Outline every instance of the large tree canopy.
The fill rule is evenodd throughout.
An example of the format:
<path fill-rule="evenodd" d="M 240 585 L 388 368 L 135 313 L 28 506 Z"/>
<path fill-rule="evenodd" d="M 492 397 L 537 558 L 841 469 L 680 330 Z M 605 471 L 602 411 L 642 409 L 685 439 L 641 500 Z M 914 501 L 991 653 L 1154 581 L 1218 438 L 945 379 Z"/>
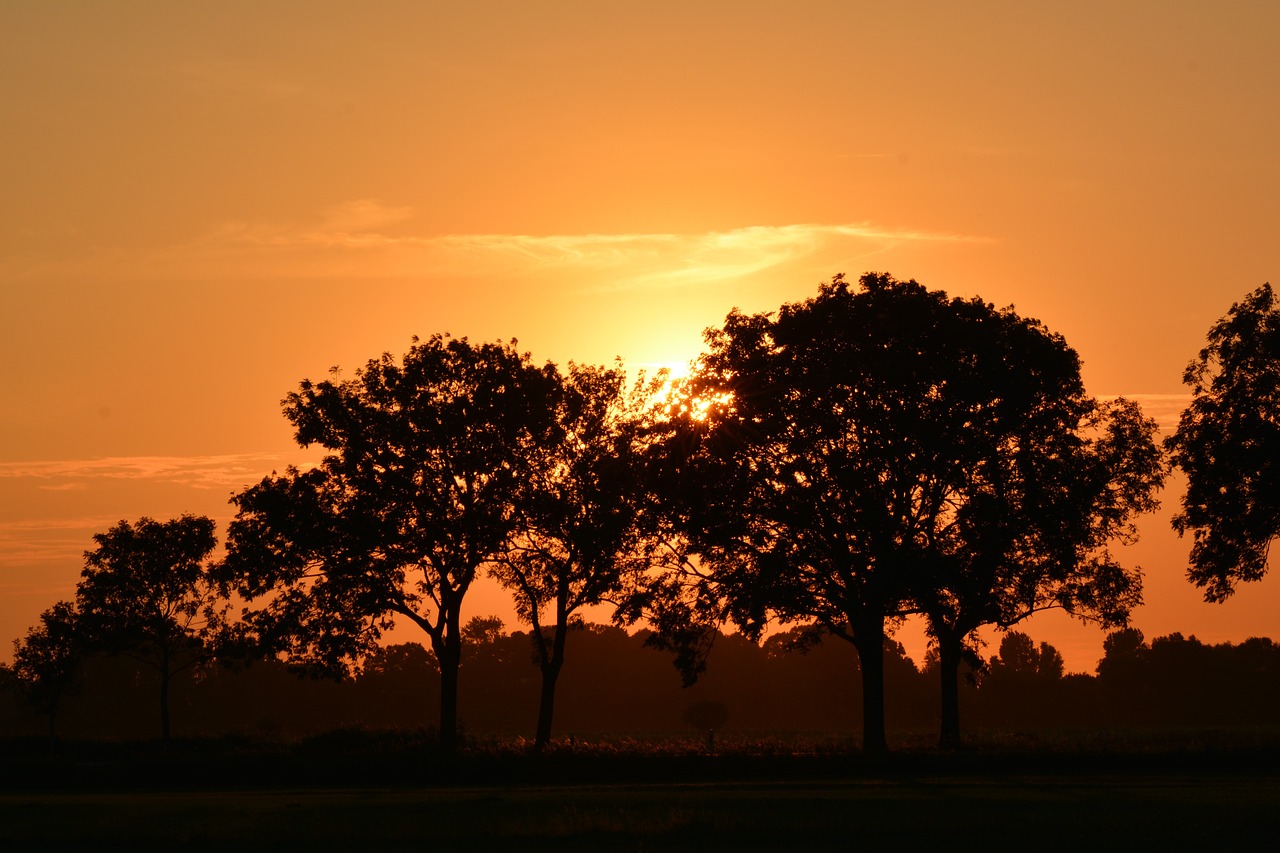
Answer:
<path fill-rule="evenodd" d="M 456 739 L 457 676 L 462 644 L 461 604 L 478 572 L 502 553 L 516 519 L 515 506 L 538 451 L 557 440 L 556 401 L 560 386 L 554 365 L 536 366 L 511 343 L 473 344 L 439 335 L 414 344 L 401 361 L 388 354 L 370 362 L 351 379 L 304 382 L 283 403 L 301 446 L 317 444 L 330 451 L 317 468 L 267 478 L 233 499 L 240 512 L 230 528 L 224 578 L 249 600 L 266 596 L 266 604 L 247 616 L 266 639 L 298 661 L 328 670 L 342 669 L 369 651 L 396 618 L 408 618 L 427 634 L 441 670 L 440 737 L 447 749 Z"/>
<path fill-rule="evenodd" d="M 962 300 L 884 275 L 868 274 L 855 289 L 839 275 L 804 303 L 784 305 L 777 315 L 731 313 L 722 328 L 708 332 L 709 350 L 685 389 L 676 437 L 687 535 L 702 562 L 702 598 L 721 602 L 725 616 L 753 634 L 769 619 L 811 621 L 856 645 L 864 679 L 864 742 L 869 750 L 884 749 L 882 649 L 888 620 L 917 611 L 964 637 L 980 624 L 1005 623 L 1049 605 L 1122 611 L 1136 594 L 1136 579 L 1101 556 L 1106 536 L 1120 529 L 1141 496 L 1114 510 L 1107 504 L 1110 487 L 1130 476 L 1159 478 L 1159 456 L 1142 421 L 1110 420 L 1082 390 L 1076 353 L 1038 323 L 975 299 Z M 1139 474 L 1104 462 L 1119 453 L 1117 433 L 1134 428 L 1153 469 Z M 1102 424 L 1094 440 L 1081 433 Z"/>
<path fill-rule="evenodd" d="M 1187 491 L 1172 524 L 1181 535 L 1190 530 L 1194 536 L 1188 575 L 1210 601 L 1223 601 L 1231 595 L 1239 582 L 1257 581 L 1266 574 L 1270 544 L 1280 533 L 1280 310 L 1270 284 L 1265 284 L 1237 303 L 1208 331 L 1207 344 L 1185 370 L 1183 382 L 1192 389 L 1192 401 L 1181 417 L 1177 432 L 1166 441 L 1173 462 L 1187 475 Z"/>
<path fill-rule="evenodd" d="M 1033 371 L 1010 349 L 1006 358 L 985 365 L 987 403 L 973 409 L 980 449 L 944 500 L 949 506 L 921 564 L 914 597 L 939 647 L 942 684 L 941 744 L 951 746 L 959 744 L 958 670 L 967 643 L 978 628 L 991 624 L 1006 628 L 1042 610 L 1057 608 L 1107 627 L 1125 624 L 1132 609 L 1141 603 L 1141 569 L 1122 565 L 1108 546 L 1116 541 L 1128 543 L 1136 540 L 1135 514 L 1153 510 L 1166 467 L 1155 439 L 1156 422 L 1143 416 L 1137 405 L 1123 399 L 1101 404 L 1084 395 L 1074 368 L 1045 384 L 1049 359 L 1043 359 Z M 1026 321 L 1022 330 L 1036 335 L 1037 324 Z M 1003 318 L 1013 323 L 1016 317 L 1006 310 Z M 1044 334 L 1044 342 L 1061 340 Z"/>
<path fill-rule="evenodd" d="M 944 497 L 954 491 L 974 450 L 965 440 L 963 396 L 971 354 L 956 331 L 960 315 L 944 294 L 882 275 L 866 275 L 856 289 L 838 275 L 807 302 L 784 305 L 777 315 L 730 313 L 722 329 L 708 331 L 709 350 L 685 387 L 682 442 L 693 446 L 684 462 L 687 532 L 707 574 L 708 596 L 723 602 L 726 616 L 750 633 L 758 633 L 768 619 L 812 621 L 856 645 L 863 675 L 864 746 L 871 751 L 884 750 L 883 647 L 887 620 L 915 610 L 911 575 L 922 563 L 939 526 L 951 517 Z"/>
<path fill-rule="evenodd" d="M 944 447 L 955 468 L 945 480 L 932 481 L 933 502 L 941 508 L 925 533 L 913 572 L 912 597 L 939 646 L 942 684 L 941 742 L 951 747 L 959 743 L 958 671 L 967 644 L 978 628 L 992 624 L 1006 628 L 1042 610 L 1056 608 L 1107 626 L 1121 625 L 1141 599 L 1141 569 L 1120 564 L 1108 546 L 1136 539 L 1135 515 L 1155 509 L 1166 466 L 1154 436 L 1158 426 L 1134 403 L 1121 399 L 1101 403 L 1084 392 L 1078 356 L 1063 339 L 1036 321 L 976 299 L 950 301 L 953 318 L 946 345 L 957 362 L 942 369 L 938 377 L 950 404 L 931 441 Z"/>

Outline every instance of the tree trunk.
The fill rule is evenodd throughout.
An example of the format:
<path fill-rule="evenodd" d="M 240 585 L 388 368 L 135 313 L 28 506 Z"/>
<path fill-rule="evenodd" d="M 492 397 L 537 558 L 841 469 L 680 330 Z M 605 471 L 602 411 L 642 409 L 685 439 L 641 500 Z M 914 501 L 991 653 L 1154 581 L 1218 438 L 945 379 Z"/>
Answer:
<path fill-rule="evenodd" d="M 938 636 L 939 652 L 939 666 L 941 682 L 941 719 L 939 739 L 939 748 L 944 749 L 957 749 L 961 746 L 958 680 L 962 651 L 961 638 L 941 631 Z"/>
<path fill-rule="evenodd" d="M 888 751 L 885 729 L 884 650 L 884 620 L 870 619 L 860 622 L 854 629 L 853 643 L 858 652 L 862 676 L 863 698 L 863 749 L 866 754 L 880 755 Z"/>
<path fill-rule="evenodd" d="M 458 719 L 457 715 L 458 695 L 458 679 L 460 659 L 460 638 L 455 634 L 451 637 L 446 636 L 436 654 L 440 669 L 440 679 L 439 745 L 444 753 L 453 753 L 458 745 Z"/>
<path fill-rule="evenodd" d="M 565 636 L 568 630 L 564 624 L 557 624 L 554 629 L 553 650 L 550 659 L 542 662 L 541 671 L 542 676 L 538 719 L 535 737 L 535 749 L 541 749 L 549 743 L 551 738 L 557 680 L 562 668 L 564 658 Z"/>

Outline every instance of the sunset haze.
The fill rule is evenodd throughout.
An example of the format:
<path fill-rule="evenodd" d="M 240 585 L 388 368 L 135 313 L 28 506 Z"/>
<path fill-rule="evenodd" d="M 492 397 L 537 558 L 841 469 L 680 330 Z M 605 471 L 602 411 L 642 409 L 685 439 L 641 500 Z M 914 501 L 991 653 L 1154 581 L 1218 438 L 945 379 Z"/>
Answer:
<path fill-rule="evenodd" d="M 6 366 L 0 417 L 0 657 L 55 600 L 71 597 L 93 535 L 123 520 L 207 513 L 225 534 L 231 493 L 320 453 L 298 449 L 279 403 L 304 378 L 319 379 L 441 331 L 476 341 L 515 339 L 539 361 L 625 364 L 636 370 L 686 366 L 731 308 L 763 312 L 814 295 L 818 281 L 873 270 L 1016 309 L 1062 334 L 1080 354 L 1091 394 L 1132 396 L 1168 430 L 1188 399 L 1180 376 L 1215 320 L 1265 280 L 1280 285 L 1280 5 L 1267 2 L 884 3 L 296 2 L 17 2 L 0 4 L 0 353 Z M 1146 602 L 1132 620 L 1149 638 L 1178 630 L 1212 643 L 1279 634 L 1280 580 L 1243 586 L 1229 603 L 1210 606 L 1185 579 L 1188 546 L 1168 525 L 1184 486 L 1172 477 L 1160 512 L 1143 520 L 1141 543 L 1116 552 L 1146 570 Z M 1104 633 L 1057 614 L 1035 617 L 1020 629 L 1061 649 L 1070 670 L 1093 671 Z M 500 614 L 516 627 L 507 595 L 488 582 L 471 593 L 465 615 Z M 913 623 L 900 636 L 918 660 L 925 642 Z"/>

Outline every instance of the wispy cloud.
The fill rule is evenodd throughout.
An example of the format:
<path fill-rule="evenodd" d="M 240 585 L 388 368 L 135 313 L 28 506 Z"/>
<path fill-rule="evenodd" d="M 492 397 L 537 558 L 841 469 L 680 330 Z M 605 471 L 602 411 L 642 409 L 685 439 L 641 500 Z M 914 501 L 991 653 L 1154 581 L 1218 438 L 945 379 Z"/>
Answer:
<path fill-rule="evenodd" d="M 282 471 L 290 464 L 306 469 L 316 454 L 301 449 L 296 454 L 250 453 L 197 456 L 144 456 L 14 462 L 0 462 L 0 489 L 18 494 L 24 489 L 69 493 L 56 499 L 66 510 L 66 501 L 83 502 L 86 498 L 69 494 L 82 492 L 112 494 L 112 489 L 140 484 L 151 490 L 160 485 L 189 489 L 188 499 L 200 504 L 194 493 L 230 492 L 250 486 L 272 471 Z M 120 520 L 120 516 L 102 514 L 101 501 L 88 502 L 89 510 L 70 510 L 67 515 L 0 519 L 0 563 L 7 567 L 75 564 L 93 543 L 92 534 L 108 530 Z M 220 497 L 209 497 L 210 504 L 216 502 L 224 513 L 229 511 Z M 214 510 L 215 519 L 225 519 Z"/>
<path fill-rule="evenodd" d="M 414 215 L 414 208 L 407 206 L 393 206 L 384 204 L 376 199 L 366 198 L 341 203 L 325 209 L 324 216 L 319 228 L 320 232 L 333 232 L 360 233 L 373 231 L 408 220 Z"/>
<path fill-rule="evenodd" d="M 979 244 L 993 242 L 990 237 L 879 226 L 869 222 L 762 225 L 694 233 L 601 233 L 537 235 L 492 233 L 424 235 L 413 230 L 414 209 L 367 198 L 335 205 L 304 222 L 231 221 L 220 224 L 192 241 L 134 257 L 118 252 L 80 263 L 143 277 L 232 279 L 249 275 L 290 279 L 355 275 L 365 280 L 378 277 L 483 277 L 555 273 L 595 282 L 594 289 L 624 290 L 690 287 L 744 277 L 798 261 L 822 259 L 824 267 L 871 256 L 911 243 Z M 49 273 L 30 266 L 28 275 Z"/>
<path fill-rule="evenodd" d="M 754 226 L 702 233 L 474 234 L 454 234 L 429 237 L 387 234 L 375 228 L 274 229 L 268 226 L 232 225 L 220 233 L 214 242 L 278 250 L 312 247 L 372 255 L 380 253 L 397 256 L 401 268 L 424 271 L 483 275 L 522 271 L 573 270 L 597 275 L 608 289 L 683 287 L 741 277 L 830 251 L 860 258 L 911 242 L 950 243 L 991 243 L 989 237 L 889 228 L 863 223 L 833 224 L 807 223 L 773 226 Z M 370 223 L 381 217 L 391 221 L 392 213 L 368 200 L 355 207 Z M 406 219 L 410 212 L 401 208 L 395 221 Z"/>
<path fill-rule="evenodd" d="M 300 453 L 296 459 L 279 454 L 245 453 L 239 454 L 181 457 L 165 456 L 108 457 L 99 459 L 22 462 L 0 462 L 0 479 L 25 479 L 43 481 L 37 488 L 59 491 L 83 488 L 86 482 L 97 479 L 162 481 L 200 489 L 239 487 L 254 482 L 272 470 L 281 470 L 292 463 L 304 468 L 309 461 Z"/>
<path fill-rule="evenodd" d="M 851 260 L 881 253 L 907 242 L 983 242 L 982 238 L 875 227 L 867 223 L 834 225 L 802 224 L 779 226 L 758 226 L 698 235 L 684 239 L 676 262 L 664 268 L 646 270 L 630 278 L 633 287 L 680 287 L 743 277 L 787 264 L 832 254 Z"/>
<path fill-rule="evenodd" d="M 80 560 L 85 550 L 93 545 L 93 533 L 107 530 L 118 522 L 118 518 L 104 516 L 78 517 L 50 518 L 32 520 L 0 521 L 0 542 L 2 546 L 4 563 L 9 566 L 26 566 L 50 563 L 74 563 Z M 26 592 L 41 588 L 47 584 L 47 579 L 37 578 L 15 582 L 12 576 L 5 585 L 0 585 L 0 589 L 11 593 Z"/>
<path fill-rule="evenodd" d="M 109 530 L 123 520 L 120 515 L 97 514 L 0 521 L 0 565 L 8 569 L 19 567 L 39 568 L 52 564 L 71 566 L 80 563 L 86 550 L 95 548 L 94 535 Z M 29 591 L 43 587 L 49 579 L 42 574 L 36 575 L 26 574 L 26 580 L 21 579 L 24 573 L 0 578 L 0 594 L 10 590 Z M 222 528 L 231 518 L 230 512 L 208 513 Z"/>

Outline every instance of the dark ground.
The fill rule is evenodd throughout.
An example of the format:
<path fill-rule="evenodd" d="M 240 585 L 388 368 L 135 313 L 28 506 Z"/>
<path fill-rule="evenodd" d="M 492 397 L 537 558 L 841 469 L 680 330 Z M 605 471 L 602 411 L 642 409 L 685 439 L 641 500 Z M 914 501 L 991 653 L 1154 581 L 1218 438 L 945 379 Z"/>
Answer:
<path fill-rule="evenodd" d="M 475 747 L 448 761 L 419 744 L 348 734 L 317 743 L 275 747 L 224 741 L 159 744 L 63 744 L 54 756 L 39 742 L 8 742 L 0 796 L 0 850 L 231 850 L 776 851 L 823 847 L 877 850 L 1272 850 L 1280 832 L 1280 753 L 1269 738 L 1233 736 L 1096 743 L 988 741 L 955 755 L 911 748 L 874 761 L 846 747 L 797 751 L 794 744 L 728 743 L 720 756 L 699 755 L 694 743 L 648 747 L 635 742 L 563 746 L 539 758 L 496 745 Z"/>

